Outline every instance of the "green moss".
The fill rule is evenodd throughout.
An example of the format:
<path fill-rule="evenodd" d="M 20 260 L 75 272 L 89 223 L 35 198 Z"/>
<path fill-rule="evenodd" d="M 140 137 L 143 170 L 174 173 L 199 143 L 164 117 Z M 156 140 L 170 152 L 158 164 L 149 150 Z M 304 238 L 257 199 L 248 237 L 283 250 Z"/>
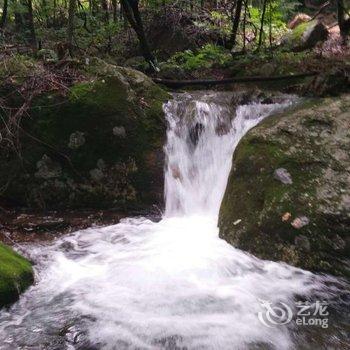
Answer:
<path fill-rule="evenodd" d="M 293 29 L 292 34 L 292 40 L 299 41 L 300 41 L 301 38 L 304 32 L 309 28 L 315 25 L 317 22 L 315 19 L 314 21 L 301 23 L 297 27 Z"/>
<path fill-rule="evenodd" d="M 24 291 L 27 287 L 33 283 L 33 271 L 30 263 L 24 258 L 15 252 L 10 248 L 0 243 L 0 307 L 7 305 L 17 300 L 20 293 Z"/>

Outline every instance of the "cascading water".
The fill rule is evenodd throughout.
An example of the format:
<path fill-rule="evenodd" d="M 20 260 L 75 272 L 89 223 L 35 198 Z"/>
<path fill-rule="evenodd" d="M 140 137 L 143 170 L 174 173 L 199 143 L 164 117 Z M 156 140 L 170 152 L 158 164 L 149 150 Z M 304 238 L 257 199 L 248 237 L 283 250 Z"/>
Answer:
<path fill-rule="evenodd" d="M 266 300 L 272 303 L 282 302 L 293 306 L 295 294 L 305 299 L 316 289 L 322 290 L 322 277 L 282 264 L 259 260 L 234 248 L 218 238 L 217 215 L 230 169 L 233 150 L 245 132 L 274 111 L 287 106 L 289 102 L 274 105 L 252 104 L 238 107 L 235 114 L 229 104 L 230 93 L 195 93 L 175 95 L 174 99 L 166 104 L 165 109 L 169 124 L 168 139 L 165 149 L 167 160 L 165 179 L 166 210 L 162 220 L 156 223 L 146 218 L 128 218 L 113 226 L 79 231 L 48 246 L 30 245 L 26 250 L 37 264 L 37 284 L 27 291 L 10 310 L 0 312 L 0 349 L 209 349 L 287 349 L 296 347 L 295 330 L 290 324 L 271 328 L 263 325 L 257 315 L 262 310 L 260 300 Z"/>

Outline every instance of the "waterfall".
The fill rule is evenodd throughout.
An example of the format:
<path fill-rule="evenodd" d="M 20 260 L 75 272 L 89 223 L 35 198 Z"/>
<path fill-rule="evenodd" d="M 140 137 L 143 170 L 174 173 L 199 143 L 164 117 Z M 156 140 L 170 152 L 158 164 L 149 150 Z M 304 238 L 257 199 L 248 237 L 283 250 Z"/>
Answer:
<path fill-rule="evenodd" d="M 233 151 L 242 136 L 252 127 L 275 110 L 286 107 L 290 102 L 266 105 L 258 103 L 232 108 L 230 93 L 193 93 L 176 95 L 164 106 L 169 126 L 167 131 L 165 183 L 166 210 L 161 222 L 154 222 L 146 218 L 126 218 L 116 225 L 79 231 L 47 245 L 30 245 L 27 251 L 37 263 L 37 284 L 28 290 L 10 310 L 0 312 L 0 349 L 156 349 L 221 350 L 244 349 L 292 349 L 295 345 L 295 329 L 291 323 L 275 327 L 266 327 L 258 318 L 262 299 L 271 303 L 281 302 L 293 306 L 295 294 L 307 299 L 317 288 L 322 289 L 322 278 L 288 265 L 260 260 L 229 245 L 218 237 L 217 217 L 230 169 Z"/>
<path fill-rule="evenodd" d="M 279 104 L 265 104 L 255 103 L 239 106 L 235 110 L 230 104 L 231 93 L 222 93 L 219 99 L 217 93 L 198 93 L 193 96 L 186 94 L 179 94 L 165 105 L 165 110 L 169 125 L 165 150 L 167 161 L 165 176 L 166 217 L 174 215 L 182 216 L 196 214 L 205 214 L 217 216 L 220 205 L 225 189 L 229 172 L 231 167 L 232 155 L 236 146 L 245 133 L 274 111 L 287 106 L 289 101 Z"/>

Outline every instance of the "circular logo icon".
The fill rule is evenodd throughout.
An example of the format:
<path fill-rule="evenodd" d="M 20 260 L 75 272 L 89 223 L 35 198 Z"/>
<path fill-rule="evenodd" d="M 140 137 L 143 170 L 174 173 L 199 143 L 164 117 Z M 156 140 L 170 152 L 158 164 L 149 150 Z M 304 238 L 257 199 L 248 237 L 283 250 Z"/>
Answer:
<path fill-rule="evenodd" d="M 272 303 L 268 301 L 263 300 L 259 300 L 260 304 L 265 310 L 258 313 L 258 317 L 260 322 L 267 327 L 274 327 L 287 324 L 292 320 L 293 314 L 292 309 L 286 304 L 282 302 L 279 302 L 278 305 L 272 305 Z"/>

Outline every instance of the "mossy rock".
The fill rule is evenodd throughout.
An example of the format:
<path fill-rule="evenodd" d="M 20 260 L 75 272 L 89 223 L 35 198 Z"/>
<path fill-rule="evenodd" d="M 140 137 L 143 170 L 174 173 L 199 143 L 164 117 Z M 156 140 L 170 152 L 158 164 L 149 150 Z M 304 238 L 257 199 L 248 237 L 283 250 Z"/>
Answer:
<path fill-rule="evenodd" d="M 2 195 L 4 199 L 14 204 L 34 207 L 61 208 L 113 207 L 123 209 L 141 209 L 154 204 L 161 205 L 163 196 L 162 190 L 163 178 L 163 147 L 166 131 L 166 125 L 162 105 L 171 97 L 143 73 L 130 69 L 115 66 L 96 59 L 88 67 L 90 79 L 72 86 L 66 95 L 56 93 L 46 94 L 39 97 L 33 103 L 29 117 L 23 120 L 22 126 L 25 132 L 20 135 L 21 157 L 15 152 L 7 154 L 3 151 L 0 156 L 6 164 L 0 171 L 1 183 L 6 189 Z"/>
<path fill-rule="evenodd" d="M 29 261 L 15 252 L 10 248 L 0 243 L 0 308 L 14 302 L 19 299 L 19 294 L 29 287 L 33 283 L 34 277 L 32 267 Z"/>
<path fill-rule="evenodd" d="M 313 21 L 301 23 L 285 36 L 282 40 L 282 45 L 291 50 L 296 51 L 301 51 L 311 49 L 317 45 L 317 43 L 325 41 L 328 37 L 328 29 L 323 23 L 316 20 Z"/>
<path fill-rule="evenodd" d="M 248 251 L 261 258 L 280 261 L 314 271 L 322 271 L 340 275 L 349 276 L 348 261 L 350 254 L 350 174 L 350 94 L 342 97 L 308 101 L 297 108 L 269 118 L 253 129 L 242 139 L 234 153 L 232 167 L 219 215 L 220 236 L 238 248 Z M 292 183 L 284 182 L 276 176 L 276 171 L 281 169 L 291 177 Z"/>

